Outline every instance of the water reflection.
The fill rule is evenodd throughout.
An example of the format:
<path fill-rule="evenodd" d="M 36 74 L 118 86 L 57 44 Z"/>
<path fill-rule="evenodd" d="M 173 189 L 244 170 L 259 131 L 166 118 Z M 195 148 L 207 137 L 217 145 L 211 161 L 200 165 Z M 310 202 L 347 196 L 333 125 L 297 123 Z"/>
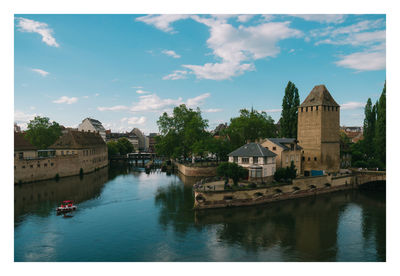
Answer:
<path fill-rule="evenodd" d="M 49 180 L 32 183 L 28 183 L 14 186 L 14 220 L 17 226 L 21 221 L 25 214 L 34 214 L 38 216 L 45 217 L 54 212 L 56 206 L 63 200 L 72 200 L 78 204 L 78 203 L 100 196 L 102 188 L 108 179 L 108 168 L 102 168 L 96 172 L 80 176 L 75 176 L 60 178 L 58 181 L 54 180 Z"/>

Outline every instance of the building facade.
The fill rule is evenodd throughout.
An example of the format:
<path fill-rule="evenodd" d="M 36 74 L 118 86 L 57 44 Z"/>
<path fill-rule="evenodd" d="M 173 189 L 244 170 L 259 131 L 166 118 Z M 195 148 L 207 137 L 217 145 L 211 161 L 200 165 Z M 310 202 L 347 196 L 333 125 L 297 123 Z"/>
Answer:
<path fill-rule="evenodd" d="M 42 157 L 37 155 L 37 151 L 29 150 L 29 155 L 22 155 L 21 159 L 19 154 L 16 154 L 14 160 L 14 183 L 29 182 L 68 176 L 77 175 L 81 173 L 88 173 L 108 165 L 108 153 L 106 144 L 98 133 L 87 132 L 70 131 L 64 134 L 49 148 L 52 152 L 51 156 Z M 21 149 L 15 142 L 15 153 L 19 153 Z"/>
<path fill-rule="evenodd" d="M 82 122 L 78 127 L 78 131 L 92 132 L 96 132 L 99 133 L 104 142 L 105 140 L 106 142 L 106 131 L 101 122 L 95 119 L 89 118 L 85 118 Z"/>
<path fill-rule="evenodd" d="M 130 133 L 134 134 L 138 137 L 139 143 L 139 151 L 147 151 L 148 147 L 148 140 L 146 144 L 146 137 L 138 128 L 134 128 Z M 147 143 L 147 148 L 146 146 Z"/>
<path fill-rule="evenodd" d="M 109 132 L 107 133 L 106 134 L 106 142 L 112 141 L 116 141 L 121 138 L 126 138 L 133 146 L 135 151 L 139 150 L 139 138 L 133 133 L 115 133 Z"/>
<path fill-rule="evenodd" d="M 276 168 L 283 168 L 290 167 L 292 160 L 296 168 L 298 175 L 302 173 L 302 148 L 298 144 L 296 138 L 266 138 L 261 143 L 262 146 L 276 154 Z"/>
<path fill-rule="evenodd" d="M 237 164 L 249 170 L 249 177 L 255 179 L 271 180 L 276 170 L 276 154 L 267 149 L 261 145 L 257 143 L 249 143 L 237 149 L 229 154 L 229 162 Z"/>
<path fill-rule="evenodd" d="M 310 93 L 298 109 L 298 138 L 299 144 L 303 149 L 302 165 L 305 177 L 310 175 L 312 170 L 322 170 L 328 172 L 335 172 L 339 171 L 340 165 L 340 138 L 339 134 L 340 128 L 340 107 L 333 98 L 327 89 L 324 85 L 319 85 L 314 87 Z"/>

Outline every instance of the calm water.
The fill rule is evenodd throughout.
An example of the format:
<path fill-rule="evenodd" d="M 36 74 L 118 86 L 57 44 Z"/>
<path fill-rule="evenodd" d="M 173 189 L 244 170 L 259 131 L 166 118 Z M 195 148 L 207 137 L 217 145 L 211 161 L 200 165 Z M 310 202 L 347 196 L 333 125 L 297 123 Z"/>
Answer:
<path fill-rule="evenodd" d="M 14 237 L 15 261 L 386 261 L 386 237 L 385 192 L 348 191 L 251 207 L 198 211 L 192 210 L 193 204 L 191 185 L 195 181 L 157 171 L 147 174 L 141 169 L 107 168 L 83 177 L 74 177 L 15 186 L 15 228 Z M 79 207 L 72 217 L 57 216 L 54 210 L 61 200 L 74 199 Z"/>

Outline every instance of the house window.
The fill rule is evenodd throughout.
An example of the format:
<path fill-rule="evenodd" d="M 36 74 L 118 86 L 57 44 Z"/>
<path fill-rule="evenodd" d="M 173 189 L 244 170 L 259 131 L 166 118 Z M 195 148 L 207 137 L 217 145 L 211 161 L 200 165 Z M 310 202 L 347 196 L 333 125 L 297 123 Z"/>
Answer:
<path fill-rule="evenodd" d="M 72 151 L 72 156 L 74 153 L 74 151 Z"/>
<path fill-rule="evenodd" d="M 55 163 L 51 163 L 51 166 L 55 165 L 53 164 Z"/>
<path fill-rule="evenodd" d="M 248 164 L 249 162 L 249 158 L 246 158 L 242 157 L 242 164 Z"/>
<path fill-rule="evenodd" d="M 303 112 L 303 107 L 301 107 L 301 112 Z"/>
<path fill-rule="evenodd" d="M 33 165 L 30 165 L 30 168 L 33 168 Z"/>
<path fill-rule="evenodd" d="M 286 163 L 288 163 L 288 159 L 289 160 L 287 155 L 286 158 Z"/>
<path fill-rule="evenodd" d="M 273 151 L 276 151 L 276 147 L 273 147 Z"/>
<path fill-rule="evenodd" d="M 314 157 L 314 161 L 317 161 L 317 157 Z"/>
<path fill-rule="evenodd" d="M 336 111 L 338 111 L 338 107 L 336 107 Z"/>
<path fill-rule="evenodd" d="M 258 157 L 253 157 L 253 164 L 258 164 Z"/>
<path fill-rule="evenodd" d="M 64 155 L 64 151 L 61 151 L 61 155 Z"/>
<path fill-rule="evenodd" d="M 233 157 L 233 162 L 236 163 L 238 163 L 238 157 L 236 156 Z"/>
<path fill-rule="evenodd" d="M 23 159 L 23 152 L 19 152 L 18 155 L 19 159 Z"/>
<path fill-rule="evenodd" d="M 310 157 L 308 157 L 308 161 L 310 161 Z"/>
<path fill-rule="evenodd" d="M 303 155 L 302 160 L 303 161 L 305 161 L 305 157 Z"/>
<path fill-rule="evenodd" d="M 37 167 L 40 168 L 40 163 L 39 164 L 38 162 Z"/>
<path fill-rule="evenodd" d="M 294 155 L 291 155 L 290 158 L 291 161 L 294 161 Z"/>
<path fill-rule="evenodd" d="M 44 167 L 47 167 L 47 163 L 44 163 Z"/>
<path fill-rule="evenodd" d="M 69 155 L 69 151 L 66 151 L 66 154 Z"/>
<path fill-rule="evenodd" d="M 293 152 L 294 148 L 294 144 L 291 144 L 291 149 Z"/>
<path fill-rule="evenodd" d="M 268 162 L 268 158 L 266 157 L 263 158 L 264 164 L 267 164 Z"/>
<path fill-rule="evenodd" d="M 330 106 L 328 106 L 328 111 L 330 111 Z"/>

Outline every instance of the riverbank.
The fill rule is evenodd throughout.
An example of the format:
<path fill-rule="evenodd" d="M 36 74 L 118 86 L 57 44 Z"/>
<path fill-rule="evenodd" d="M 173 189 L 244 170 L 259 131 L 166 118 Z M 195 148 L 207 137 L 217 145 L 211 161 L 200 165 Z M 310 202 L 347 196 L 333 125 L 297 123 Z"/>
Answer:
<path fill-rule="evenodd" d="M 173 164 L 177 169 L 179 172 L 186 176 L 191 177 L 212 177 L 217 175 L 217 168 L 218 164 L 215 163 L 213 166 L 197 166 L 190 164 L 182 164 L 177 162 L 173 162 Z"/>
<path fill-rule="evenodd" d="M 294 179 L 291 184 L 258 186 L 259 187 L 250 188 L 247 186 L 240 189 L 221 189 L 221 181 L 207 183 L 196 187 L 194 190 L 194 209 L 204 209 L 254 205 L 310 196 L 355 188 L 362 183 L 358 180 L 356 175 L 331 176 L 325 175 L 324 176 L 306 177 L 302 177 Z"/>

